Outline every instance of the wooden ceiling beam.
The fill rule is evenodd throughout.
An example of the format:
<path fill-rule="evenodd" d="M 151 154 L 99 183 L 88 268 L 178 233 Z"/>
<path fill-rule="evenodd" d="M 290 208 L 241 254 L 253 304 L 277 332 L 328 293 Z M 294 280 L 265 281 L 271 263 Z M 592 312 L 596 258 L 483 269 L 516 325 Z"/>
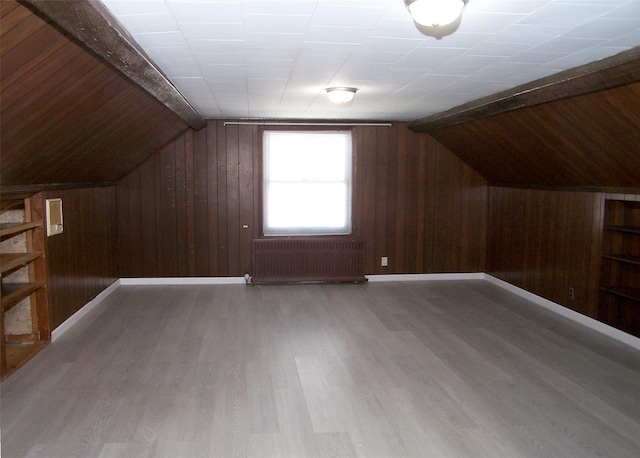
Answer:
<path fill-rule="evenodd" d="M 640 81 L 640 46 L 607 58 L 568 70 L 458 106 L 446 111 L 429 116 L 410 122 L 408 126 L 413 132 L 432 132 L 438 129 L 488 117 L 502 113 L 569 97 L 581 95 Z"/>
<path fill-rule="evenodd" d="M 122 27 L 101 2 L 84 0 L 17 0 L 36 14 L 49 22 L 59 30 L 99 57 L 103 61 L 126 76 L 130 80 L 136 83 L 187 123 L 193 129 L 198 130 L 206 126 L 206 122 L 136 43 L 129 33 Z"/>

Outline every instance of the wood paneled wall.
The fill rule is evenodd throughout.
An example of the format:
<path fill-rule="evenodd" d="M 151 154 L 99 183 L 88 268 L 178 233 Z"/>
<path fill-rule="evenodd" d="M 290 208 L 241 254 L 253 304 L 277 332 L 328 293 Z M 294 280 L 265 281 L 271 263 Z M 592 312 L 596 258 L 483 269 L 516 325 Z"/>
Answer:
<path fill-rule="evenodd" d="M 187 124 L 143 89 L 106 64 L 24 6 L 10 0 L 1 0 L 0 5 L 0 66 L 1 92 L 0 121 L 2 134 L 0 138 L 2 182 L 3 186 L 36 184 L 114 182 L 143 162 L 158 149 L 187 130 Z"/>
<path fill-rule="evenodd" d="M 640 183 L 640 127 L 640 81 L 627 85 L 571 98 L 566 98 L 436 130 L 430 134 L 447 147 L 494 185 L 521 187 L 570 186 L 637 188 Z"/>
<path fill-rule="evenodd" d="M 117 262 L 115 204 L 115 186 L 41 192 L 43 198 L 62 198 L 63 204 L 64 232 L 61 234 L 45 238 L 45 254 L 47 266 L 47 287 L 51 328 L 54 329 L 101 292 L 117 279 Z"/>
<path fill-rule="evenodd" d="M 197 132 L 189 131 L 117 183 L 119 271 L 121 277 L 221 276 L 241 276 L 251 271 L 251 240 L 260 235 L 260 185 L 259 160 L 261 127 L 245 125 L 226 125 L 221 121 L 210 121 L 207 127 Z M 353 214 L 354 233 L 366 240 L 366 273 L 373 274 L 453 272 L 476 272 L 485 270 L 488 186 L 483 179 L 428 135 L 411 133 L 404 123 L 394 123 L 391 128 L 363 126 L 353 128 L 356 144 L 356 159 Z M 389 267 L 380 267 L 381 256 L 389 257 Z"/>
<path fill-rule="evenodd" d="M 604 194 L 591 192 L 555 191 L 490 187 L 489 243 L 488 247 L 487 272 L 492 275 L 545 298 L 596 319 L 604 207 Z M 575 290 L 574 300 L 569 298 L 569 287 Z"/>

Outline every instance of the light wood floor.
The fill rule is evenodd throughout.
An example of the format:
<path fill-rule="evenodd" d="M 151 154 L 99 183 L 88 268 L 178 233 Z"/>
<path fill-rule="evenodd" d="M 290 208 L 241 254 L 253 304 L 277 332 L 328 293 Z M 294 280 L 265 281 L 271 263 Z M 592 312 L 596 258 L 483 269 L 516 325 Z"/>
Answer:
<path fill-rule="evenodd" d="M 2 384 L 2 457 L 226 457 L 239 456 L 262 457 L 396 457 L 638 457 L 640 448 L 640 352 L 546 311 L 483 281 L 371 283 L 365 285 L 247 286 L 123 286 L 69 331 Z"/>

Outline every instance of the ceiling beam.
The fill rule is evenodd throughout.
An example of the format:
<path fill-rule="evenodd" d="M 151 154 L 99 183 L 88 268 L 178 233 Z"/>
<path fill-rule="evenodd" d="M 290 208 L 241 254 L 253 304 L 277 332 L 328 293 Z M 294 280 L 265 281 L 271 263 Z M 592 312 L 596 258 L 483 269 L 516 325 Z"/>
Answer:
<path fill-rule="evenodd" d="M 198 130 L 206 126 L 206 122 L 136 43 L 129 33 L 122 27 L 101 2 L 85 0 L 17 0 L 85 48 L 97 55 L 102 61 L 123 74 L 129 79 L 141 87 L 187 123 L 193 129 Z"/>
<path fill-rule="evenodd" d="M 564 98 L 571 97 L 640 81 L 640 46 L 607 58 L 568 70 L 528 83 L 458 106 L 446 111 L 429 116 L 410 122 L 408 126 L 413 132 L 431 132 L 438 129 L 488 117 L 510 111 L 540 104 Z"/>

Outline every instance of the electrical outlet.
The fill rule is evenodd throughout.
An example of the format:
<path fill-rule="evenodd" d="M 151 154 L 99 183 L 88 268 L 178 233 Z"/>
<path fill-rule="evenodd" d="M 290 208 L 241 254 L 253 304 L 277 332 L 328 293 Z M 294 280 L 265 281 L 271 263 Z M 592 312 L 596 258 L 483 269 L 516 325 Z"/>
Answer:
<path fill-rule="evenodd" d="M 384 256 L 386 257 L 381 257 L 381 266 L 385 267 L 388 266 L 388 257 Z"/>
<path fill-rule="evenodd" d="M 569 298 L 572 300 L 574 300 L 575 296 L 575 291 L 573 287 L 570 287 L 569 290 Z"/>

